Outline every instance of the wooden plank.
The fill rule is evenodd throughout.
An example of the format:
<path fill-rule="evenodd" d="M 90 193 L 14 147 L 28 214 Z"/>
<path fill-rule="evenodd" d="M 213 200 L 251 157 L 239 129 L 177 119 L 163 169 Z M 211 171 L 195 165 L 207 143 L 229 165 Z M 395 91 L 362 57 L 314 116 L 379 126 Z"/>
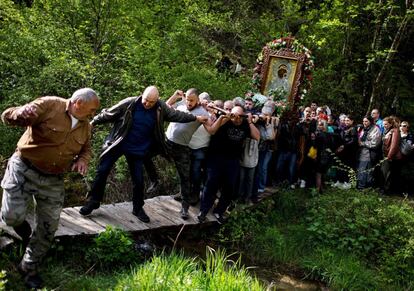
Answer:
<path fill-rule="evenodd" d="M 159 227 L 166 227 L 171 226 L 178 225 L 182 224 L 181 220 L 180 220 L 176 217 L 172 217 L 170 213 L 166 212 L 160 205 L 155 202 L 157 201 L 152 201 L 150 202 L 146 202 L 145 206 L 144 204 L 144 209 L 148 210 L 148 213 L 150 213 L 150 218 L 153 217 L 151 216 L 156 217 L 159 222 Z"/>
<path fill-rule="evenodd" d="M 115 216 L 119 218 L 119 222 L 122 223 L 123 221 L 127 221 L 134 231 L 146 230 L 150 227 L 145 223 L 141 221 L 135 216 L 132 213 L 132 203 L 130 202 L 125 202 L 123 203 L 117 203 L 116 205 L 116 209 L 112 209 L 110 210 L 115 210 Z"/>
<path fill-rule="evenodd" d="M 117 220 L 123 223 L 125 227 L 126 227 L 132 231 L 142 230 L 142 226 L 138 225 L 139 224 L 143 222 L 139 221 L 131 212 L 130 207 L 133 207 L 127 205 L 132 203 L 123 202 L 123 203 L 113 204 L 112 204 L 110 209 L 108 209 Z M 120 205 L 126 203 L 124 208 Z"/>
<path fill-rule="evenodd" d="M 179 226 L 185 223 L 185 220 L 184 220 L 180 217 L 179 208 L 167 204 L 162 202 L 156 197 L 152 199 L 151 204 L 157 212 L 163 216 L 168 220 L 172 221 L 175 225 Z"/>
<path fill-rule="evenodd" d="M 177 201 L 171 196 L 159 196 L 155 198 L 157 198 L 159 202 L 166 206 L 169 209 L 181 209 L 181 203 Z M 190 206 L 189 211 L 189 212 L 191 219 L 186 220 L 190 223 L 200 224 L 199 223 L 197 217 L 199 213 L 200 209 L 200 203 L 195 206 Z M 216 218 L 209 211 L 209 213 L 206 217 L 206 221 L 204 222 L 216 222 Z"/>
<path fill-rule="evenodd" d="M 89 215 L 85 218 L 90 220 L 100 225 L 105 229 L 108 225 L 114 226 L 120 228 L 124 230 L 128 230 L 128 228 L 123 225 L 122 222 L 118 221 L 111 211 L 108 211 L 108 207 L 107 205 L 103 205 L 98 209 L 94 210 L 91 215 Z"/>
<path fill-rule="evenodd" d="M 78 210 L 74 208 L 65 208 L 62 212 L 61 216 L 61 220 L 64 216 L 69 222 L 73 223 L 69 227 L 76 231 L 78 231 L 81 235 L 82 233 L 87 234 L 95 234 L 100 232 L 104 230 L 104 228 L 100 225 L 81 215 L 80 215 Z"/>

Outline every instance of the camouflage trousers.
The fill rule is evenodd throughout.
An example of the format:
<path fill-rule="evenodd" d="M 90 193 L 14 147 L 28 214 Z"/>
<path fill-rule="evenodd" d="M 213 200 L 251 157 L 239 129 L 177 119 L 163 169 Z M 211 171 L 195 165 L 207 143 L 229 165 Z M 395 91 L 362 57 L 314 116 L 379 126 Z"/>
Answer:
<path fill-rule="evenodd" d="M 64 190 L 63 177 L 60 175 L 45 175 L 26 165 L 16 153 L 9 159 L 5 174 L 1 184 L 3 191 L 1 210 L 1 218 L 3 222 L 10 226 L 17 226 L 23 223 L 26 218 L 29 202 L 33 199 L 35 215 L 34 226 L 31 238 L 22 260 L 22 264 L 26 270 L 35 270 L 47 252 L 54 238 L 54 235 L 57 229 L 64 199 Z"/>
<path fill-rule="evenodd" d="M 190 174 L 191 170 L 190 168 L 191 164 L 191 149 L 187 146 L 185 146 L 172 142 L 168 140 L 171 150 L 170 154 L 175 164 L 178 175 L 180 179 L 180 184 L 182 200 L 182 206 L 188 208 L 190 204 L 197 200 L 198 197 L 192 197 L 191 186 Z"/>

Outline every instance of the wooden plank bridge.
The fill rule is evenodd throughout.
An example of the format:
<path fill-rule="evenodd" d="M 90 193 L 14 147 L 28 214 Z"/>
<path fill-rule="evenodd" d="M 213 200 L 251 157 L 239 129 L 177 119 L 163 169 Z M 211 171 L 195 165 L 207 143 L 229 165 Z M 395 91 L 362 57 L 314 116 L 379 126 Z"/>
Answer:
<path fill-rule="evenodd" d="M 129 232 L 141 232 L 163 228 L 180 227 L 183 225 L 194 225 L 199 224 L 197 217 L 199 211 L 199 207 L 190 207 L 189 212 L 189 219 L 183 220 L 180 216 L 181 203 L 175 200 L 170 196 L 159 196 L 145 200 L 144 209 L 150 218 L 150 223 L 144 223 L 132 214 L 132 202 L 126 202 L 111 204 L 101 205 L 99 209 L 93 211 L 91 215 L 87 216 L 83 216 L 79 214 L 80 206 L 74 207 L 64 208 L 61 214 L 59 225 L 55 237 L 68 237 L 82 235 L 95 235 L 105 230 L 106 226 L 110 225 L 118 227 Z M 13 229 L 0 222 L 0 229 L 2 229 L 11 236 L 17 237 Z M 216 223 L 215 217 L 210 213 L 203 224 Z M 33 215 L 32 218 L 28 218 L 29 223 L 33 226 Z"/>

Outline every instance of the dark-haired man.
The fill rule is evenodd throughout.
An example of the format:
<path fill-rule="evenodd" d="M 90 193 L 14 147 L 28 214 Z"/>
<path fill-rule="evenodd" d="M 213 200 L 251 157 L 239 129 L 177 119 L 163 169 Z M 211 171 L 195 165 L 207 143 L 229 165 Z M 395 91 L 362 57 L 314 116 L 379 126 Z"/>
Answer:
<path fill-rule="evenodd" d="M 182 206 L 180 213 L 183 219 L 187 219 L 189 206 L 197 204 L 199 199 L 199 195 L 191 195 L 196 194 L 191 191 L 190 169 L 191 165 L 191 149 L 189 148 L 189 144 L 194 133 L 200 126 L 201 122 L 197 120 L 189 123 L 181 123 L 171 122 L 166 130 L 167 142 L 171 148 L 171 155 L 173 159 L 180 179 Z M 208 112 L 199 103 L 199 99 L 198 92 L 194 87 L 186 91 L 184 99 L 184 93 L 178 89 L 175 93 L 167 102 L 168 105 L 173 106 L 180 99 L 184 100 L 184 104 L 178 105 L 176 109 L 183 112 L 205 117 L 203 122 L 207 121 L 208 117 Z"/>

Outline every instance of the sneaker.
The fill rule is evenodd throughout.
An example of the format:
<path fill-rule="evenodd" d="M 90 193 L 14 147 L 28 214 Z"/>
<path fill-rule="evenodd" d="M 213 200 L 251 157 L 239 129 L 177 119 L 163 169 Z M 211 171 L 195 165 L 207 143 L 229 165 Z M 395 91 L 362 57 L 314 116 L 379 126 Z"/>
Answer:
<path fill-rule="evenodd" d="M 152 194 L 157 191 L 158 191 L 159 183 L 158 181 L 154 181 L 156 182 L 151 182 L 149 186 L 146 191 L 146 194 Z"/>
<path fill-rule="evenodd" d="M 35 270 L 31 270 L 29 271 L 24 269 L 20 262 L 17 268 L 23 279 L 27 288 L 36 290 L 41 288 L 43 284 L 43 280 Z"/>
<path fill-rule="evenodd" d="M 213 214 L 217 220 L 217 221 L 219 224 L 223 224 L 225 221 L 225 219 L 223 215 L 218 213 L 213 213 Z"/>
<path fill-rule="evenodd" d="M 197 217 L 197 218 L 199 222 L 199 223 L 203 223 L 206 219 L 207 213 L 206 213 L 202 211 L 200 211 Z"/>
<path fill-rule="evenodd" d="M 134 215 L 140 220 L 145 223 L 146 223 L 150 222 L 150 218 L 148 216 L 145 212 L 143 208 L 141 206 L 141 208 L 137 210 L 135 209 L 133 209 L 132 214 Z"/>
<path fill-rule="evenodd" d="M 88 200 L 85 204 L 79 211 L 80 214 L 84 216 L 91 214 L 93 210 L 98 209 L 100 206 L 100 202 L 95 201 L 91 200 Z"/>
<path fill-rule="evenodd" d="M 184 220 L 187 220 L 189 216 L 188 211 L 188 207 L 185 207 L 183 206 L 180 211 L 181 218 Z"/>
<path fill-rule="evenodd" d="M 300 188 L 302 188 L 302 189 L 306 187 L 306 181 L 304 180 L 300 180 Z"/>

